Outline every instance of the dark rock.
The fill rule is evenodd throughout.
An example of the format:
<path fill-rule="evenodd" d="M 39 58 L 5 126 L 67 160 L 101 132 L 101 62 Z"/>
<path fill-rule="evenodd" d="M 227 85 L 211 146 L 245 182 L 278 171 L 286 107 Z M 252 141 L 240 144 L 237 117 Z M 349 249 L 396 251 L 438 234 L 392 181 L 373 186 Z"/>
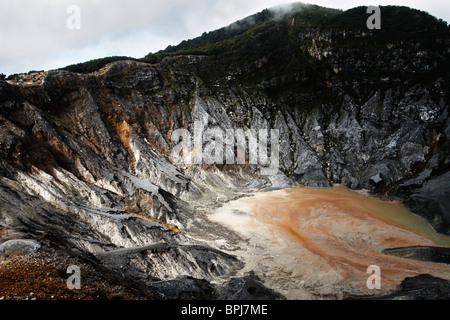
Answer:
<path fill-rule="evenodd" d="M 408 247 L 401 247 L 384 249 L 381 253 L 403 258 L 424 261 L 428 261 L 433 262 L 450 264 L 450 248 L 444 247 L 418 246 L 412 246 Z"/>
<path fill-rule="evenodd" d="M 187 276 L 180 276 L 175 279 L 167 281 L 157 281 L 149 283 L 148 286 L 149 290 L 158 294 L 161 299 L 168 300 L 214 300 L 214 286 L 204 279 L 197 279 Z"/>
<path fill-rule="evenodd" d="M 370 180 L 370 181 L 376 185 L 380 184 L 381 182 L 382 184 L 383 179 L 380 173 L 379 173 L 376 175 L 371 177 Z"/>
<path fill-rule="evenodd" d="M 450 172 L 448 172 L 424 181 L 419 188 L 411 188 L 411 194 L 407 196 L 405 203 L 414 212 L 426 218 L 435 229 L 438 232 L 448 235 L 450 235 L 450 185 L 448 182 L 450 178 Z"/>
<path fill-rule="evenodd" d="M 413 277 L 409 277 L 404 279 L 396 292 L 383 297 L 379 297 L 380 299 L 411 300 L 450 300 L 450 281 L 442 279 L 426 274 Z"/>
<path fill-rule="evenodd" d="M 124 297 L 122 293 L 113 293 L 112 295 L 111 293 L 110 299 L 113 300 L 124 300 Z"/>
<path fill-rule="evenodd" d="M 217 300 L 283 300 L 286 298 L 278 293 L 264 286 L 259 282 L 255 280 L 248 277 L 243 277 L 239 278 L 234 278 L 216 290 Z"/>

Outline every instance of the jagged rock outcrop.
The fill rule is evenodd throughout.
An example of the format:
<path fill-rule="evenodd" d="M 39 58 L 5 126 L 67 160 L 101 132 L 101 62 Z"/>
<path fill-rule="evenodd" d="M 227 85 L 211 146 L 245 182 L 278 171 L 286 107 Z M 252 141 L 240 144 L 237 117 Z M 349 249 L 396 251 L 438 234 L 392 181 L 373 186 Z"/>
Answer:
<path fill-rule="evenodd" d="M 389 295 L 377 297 L 377 299 L 392 300 L 432 300 L 436 301 L 441 300 L 448 300 L 450 296 L 450 281 L 431 276 L 427 274 L 423 274 L 415 277 L 409 277 L 404 280 L 396 291 Z"/>

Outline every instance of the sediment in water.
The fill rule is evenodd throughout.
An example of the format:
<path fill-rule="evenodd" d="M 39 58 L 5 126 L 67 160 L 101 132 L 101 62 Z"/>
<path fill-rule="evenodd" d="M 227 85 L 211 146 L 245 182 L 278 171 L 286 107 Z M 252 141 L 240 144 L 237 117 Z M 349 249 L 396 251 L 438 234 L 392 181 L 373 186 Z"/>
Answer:
<path fill-rule="evenodd" d="M 391 291 L 407 277 L 428 274 L 445 279 L 450 279 L 450 266 L 446 264 L 412 260 L 384 254 L 384 249 L 396 247 L 425 246 L 448 247 L 450 243 L 449 238 L 436 234 L 426 221 L 414 215 L 399 202 L 383 201 L 347 189 L 341 186 L 330 188 L 307 188 L 303 187 L 256 194 L 252 197 L 244 198 L 229 203 L 210 216 L 212 220 L 226 225 L 231 229 L 243 235 L 249 243 L 243 244 L 238 255 L 246 264 L 242 272 L 255 272 L 268 286 L 285 294 L 288 299 L 327 297 L 337 298 L 357 294 L 379 294 Z M 377 292 L 370 290 L 366 284 L 368 277 L 367 268 L 372 265 L 380 266 L 382 288 Z"/>

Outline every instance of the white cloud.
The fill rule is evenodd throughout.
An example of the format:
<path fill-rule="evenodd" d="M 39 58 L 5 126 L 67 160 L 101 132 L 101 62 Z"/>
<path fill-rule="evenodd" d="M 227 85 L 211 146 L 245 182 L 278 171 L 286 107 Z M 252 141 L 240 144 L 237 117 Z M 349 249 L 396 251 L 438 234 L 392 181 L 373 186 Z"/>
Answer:
<path fill-rule="evenodd" d="M 28 71 L 32 69 L 50 69 L 105 56 L 120 55 L 142 57 L 149 53 L 163 49 L 169 45 L 175 45 L 183 40 L 192 38 L 226 25 L 267 8 L 294 1 L 287 0 L 167 0 L 163 1 L 145 0 L 0 0 L 0 73 L 8 74 Z M 432 1 L 426 0 L 409 1 L 405 0 L 390 1 L 386 0 L 377 0 L 377 5 L 395 4 L 408 6 L 427 11 L 441 19 L 450 20 L 450 9 L 445 0 Z M 65 11 L 69 5 L 77 5 L 81 10 L 81 30 L 69 30 L 66 24 L 69 14 Z M 362 4 L 352 0 L 311 0 L 306 2 L 335 8 L 348 9 Z"/>

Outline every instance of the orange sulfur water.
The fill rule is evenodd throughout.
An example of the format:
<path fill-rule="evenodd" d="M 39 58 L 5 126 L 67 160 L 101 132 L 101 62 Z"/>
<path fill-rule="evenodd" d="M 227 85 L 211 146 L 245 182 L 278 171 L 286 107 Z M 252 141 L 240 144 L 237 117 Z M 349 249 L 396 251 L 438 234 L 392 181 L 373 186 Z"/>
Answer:
<path fill-rule="evenodd" d="M 226 225 L 249 240 L 247 247 L 237 254 L 248 264 L 243 272 L 254 271 L 270 286 L 282 292 L 289 298 L 309 298 L 302 289 L 306 288 L 322 296 L 335 296 L 343 292 L 351 294 L 378 294 L 395 288 L 406 277 L 427 273 L 450 281 L 450 265 L 405 259 L 387 255 L 380 253 L 384 248 L 419 245 L 438 246 L 450 246 L 450 238 L 436 234 L 424 219 L 412 214 L 402 203 L 383 201 L 349 190 L 342 186 L 336 186 L 332 188 L 311 188 L 301 187 L 257 194 L 253 197 L 243 198 L 229 203 L 212 215 L 211 219 Z M 366 283 L 368 277 L 367 268 L 372 265 L 379 266 L 381 271 L 382 290 L 374 292 L 367 288 Z"/>

